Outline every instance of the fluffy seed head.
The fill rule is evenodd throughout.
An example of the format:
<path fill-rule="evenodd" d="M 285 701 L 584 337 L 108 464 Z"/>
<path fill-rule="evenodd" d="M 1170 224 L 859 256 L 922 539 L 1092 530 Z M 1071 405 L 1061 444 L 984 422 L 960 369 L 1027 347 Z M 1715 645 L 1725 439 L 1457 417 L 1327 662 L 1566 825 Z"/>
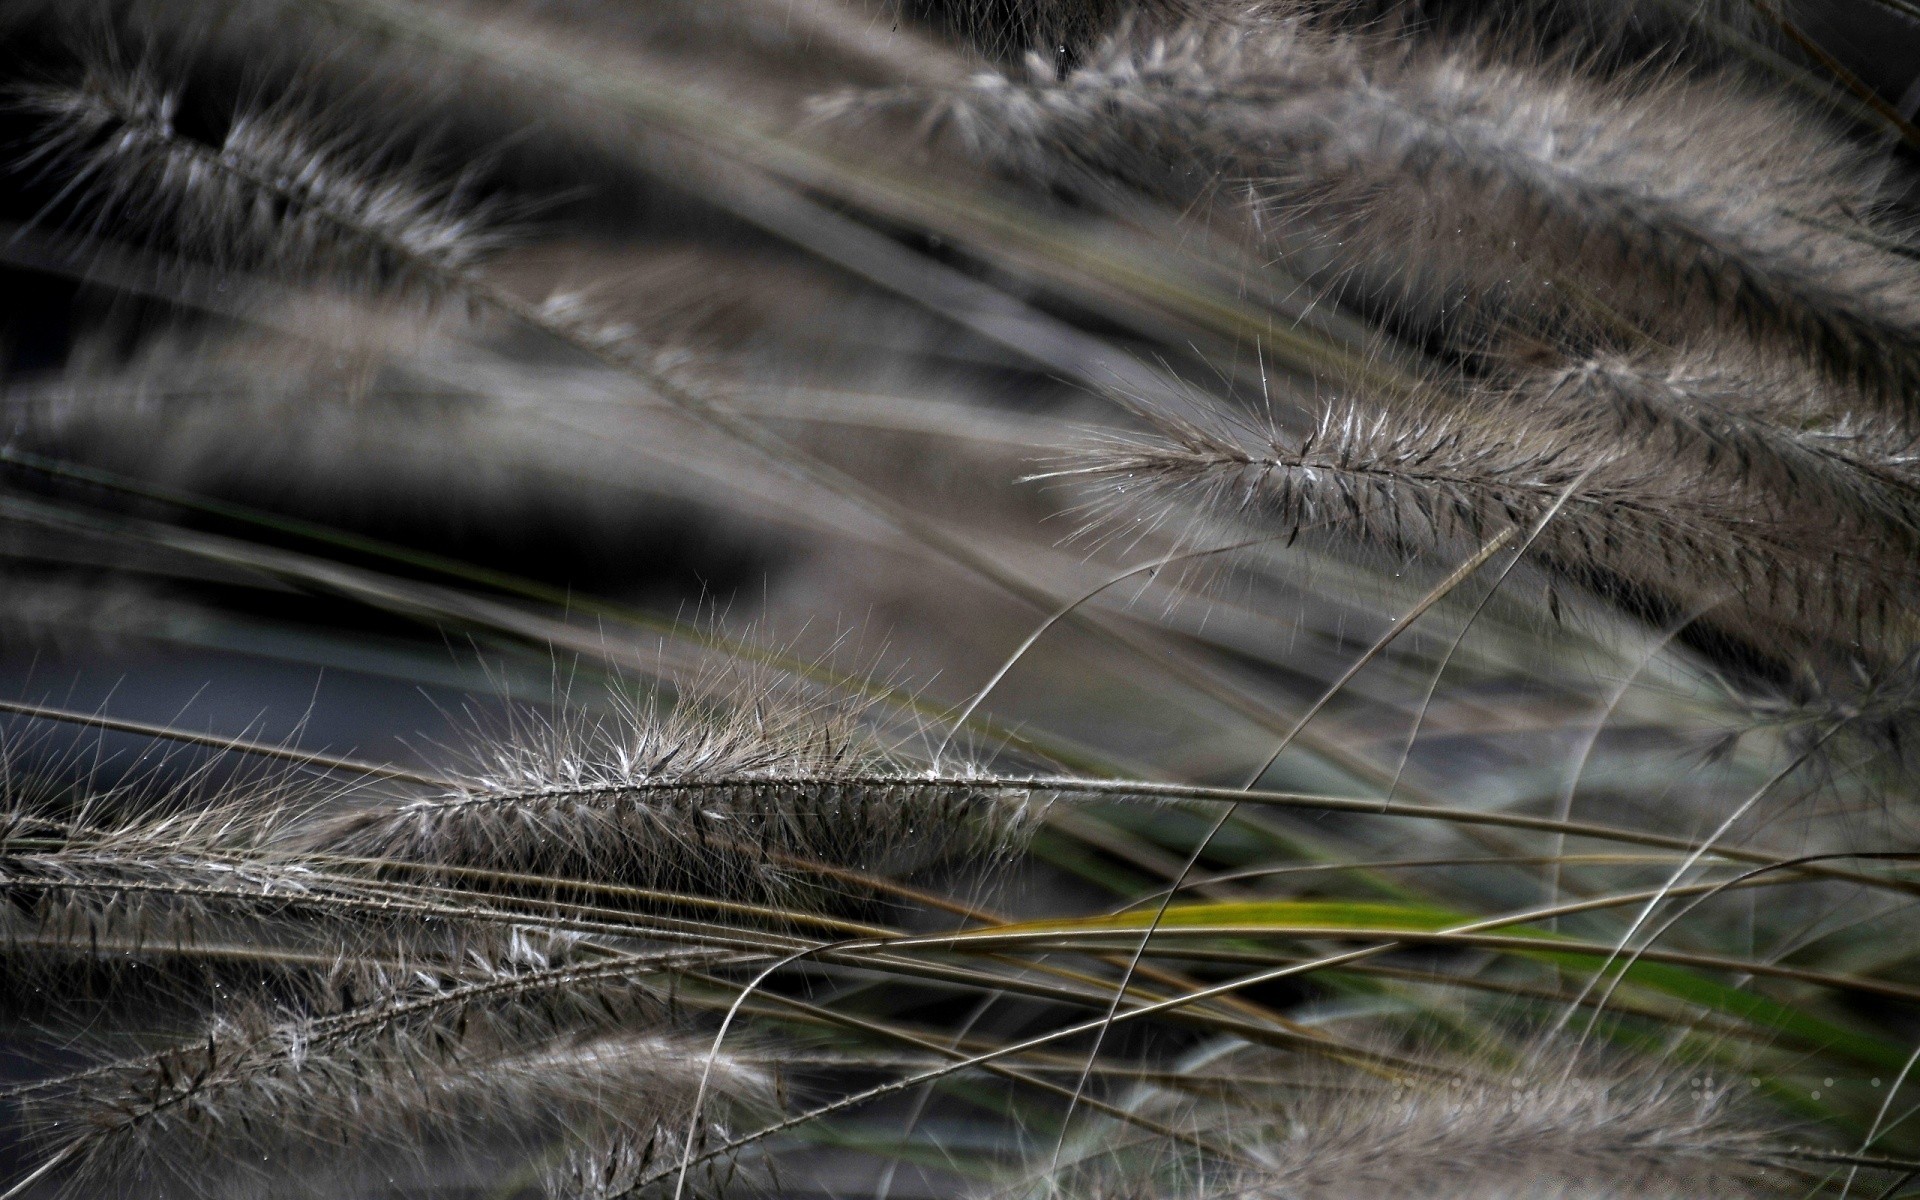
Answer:
<path fill-rule="evenodd" d="M 1915 436 L 1896 420 L 1848 411 L 1844 396 L 1812 379 L 1785 372 L 1725 366 L 1704 355 L 1602 354 L 1569 365 L 1528 371 L 1513 380 L 1503 402 L 1520 410 L 1547 413 L 1565 428 L 1568 441 L 1624 439 L 1655 454 L 1677 454 L 1703 477 L 1751 489 L 1757 504 L 1775 519 L 1804 518 L 1818 509 L 1884 547 L 1890 573 L 1912 570 L 1920 526 L 1920 457 L 1915 454 Z"/>
<path fill-rule="evenodd" d="M 218 144 L 198 141 L 177 128 L 178 97 L 142 72 L 97 65 L 75 86 L 26 88 L 16 105 L 46 123 L 46 133 L 24 164 L 63 181 L 63 194 L 81 194 L 84 220 L 96 231 L 124 223 L 154 234 L 186 254 L 230 267 L 301 280 L 319 278 L 336 283 L 370 279 L 434 291 L 498 243 L 484 207 L 469 200 L 463 183 L 439 186 L 369 161 L 350 133 L 329 133 L 318 119 L 292 107 L 235 114 Z"/>
<path fill-rule="evenodd" d="M 1899 236 L 1859 216 L 1872 210 L 1874 166 L 1820 127 L 1725 80 L 1711 86 L 1643 78 L 1605 84 L 1554 68 L 1489 62 L 1467 53 L 1411 50 L 1390 41 L 1337 34 L 1302 18 L 1199 22 L 1172 36 L 1116 35 L 1070 73 L 1037 61 L 1026 77 L 988 74 L 958 93 L 896 92 L 835 102 L 841 107 L 917 106 L 980 155 L 1048 183 L 1121 184 L 1186 207 L 1210 200 L 1242 220 L 1251 238 L 1330 281 L 1359 280 L 1353 297 L 1383 304 L 1472 348 L 1493 326 L 1649 328 L 1667 336 L 1748 336 L 1905 408 L 1920 388 L 1920 287 L 1910 263 L 1875 243 Z"/>
<path fill-rule="evenodd" d="M 340 1184 L 342 1154 L 368 1179 L 414 1175 L 439 1182 L 513 1169 L 553 1147 L 621 1132 L 672 1146 L 682 1136 L 708 1060 L 706 1040 L 667 1030 L 577 1032 L 524 1040 L 530 1029 L 460 1021 L 358 1023 L 372 1028 L 358 1037 L 342 1037 L 343 1018 L 284 1020 L 257 1009 L 220 1020 L 199 1041 L 107 1067 L 35 1106 L 42 1137 L 71 1155 L 78 1177 L 168 1196 L 210 1195 L 217 1185 L 294 1189 L 323 1180 Z M 768 1100 L 772 1086 L 765 1071 L 723 1053 L 706 1077 L 715 1116 Z"/>
<path fill-rule="evenodd" d="M 1878 546 L 1840 536 L 1824 520 L 1768 512 L 1751 492 L 1688 472 L 1627 442 L 1575 436 L 1550 413 L 1500 406 L 1458 412 L 1377 410 L 1337 403 L 1326 409 L 1315 431 L 1296 442 L 1250 426 L 1208 428 L 1162 417 L 1153 436 L 1115 438 L 1092 447 L 1063 473 L 1094 479 L 1103 489 L 1090 503 L 1103 517 L 1162 522 L 1181 514 L 1236 513 L 1291 536 L 1316 523 L 1402 556 L 1469 547 L 1512 525 L 1533 538 L 1531 553 L 1551 571 L 1618 603 L 1700 611 L 1710 623 L 1752 636 L 1797 637 L 1809 626 L 1841 640 L 1898 629 L 1913 577 L 1888 569 Z"/>
<path fill-rule="evenodd" d="M 1203 1200 L 1677 1200 L 1698 1196 L 1755 1197 L 1797 1194 L 1771 1165 L 1779 1131 L 1754 1111 L 1742 1088 L 1706 1069 L 1598 1057 L 1549 1039 L 1528 1038 L 1482 1055 L 1421 1056 L 1426 1068 L 1378 1077 L 1276 1063 L 1257 1073 L 1273 1079 L 1251 1088 L 1234 1087 L 1196 1108 L 1188 1091 L 1144 1094 L 1137 1103 L 1186 1111 L 1188 1121 L 1240 1147 L 1242 1164 L 1142 1162 L 1121 1173 L 1104 1154 L 1060 1168 L 1041 1194 L 1127 1200 L 1174 1196 Z M 1246 1052 L 1209 1059 L 1184 1073 L 1200 1084 L 1219 1066 L 1259 1057 Z"/>
<path fill-rule="evenodd" d="M 605 718 L 570 713 L 486 743 L 460 790 L 444 795 L 382 803 L 321 822 L 299 838 L 304 847 L 376 859 L 470 867 L 697 894 L 746 903 L 792 903 L 842 869 L 890 877 L 949 859 L 988 864 L 1011 850 L 1032 826 L 1028 796 L 969 788 L 963 778 L 934 778 L 895 757 L 864 728 L 858 708 L 809 701 L 795 688 L 757 679 L 716 688 L 689 688 L 670 709 L 654 701 L 617 708 Z"/>
<path fill-rule="evenodd" d="M 1731 1087 L 1722 1081 L 1650 1074 L 1563 1076 L 1550 1060 L 1511 1080 L 1463 1080 L 1382 1087 L 1299 1106 L 1265 1151 L 1267 1166 L 1251 1175 L 1244 1194 L 1292 1200 L 1351 1200 L 1356 1197 L 1486 1200 L 1520 1195 L 1568 1200 L 1773 1194 L 1753 1163 L 1766 1142 L 1740 1120 Z"/>

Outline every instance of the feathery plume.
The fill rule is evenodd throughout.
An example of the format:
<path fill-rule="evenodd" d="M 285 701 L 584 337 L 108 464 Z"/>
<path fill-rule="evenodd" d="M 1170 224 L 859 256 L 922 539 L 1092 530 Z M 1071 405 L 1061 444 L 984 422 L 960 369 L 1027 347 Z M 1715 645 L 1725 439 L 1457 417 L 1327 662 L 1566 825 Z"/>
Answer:
<path fill-rule="evenodd" d="M 666 1029 L 582 1031 L 539 1034 L 525 1022 L 469 1022 L 470 1010 L 424 1022 L 360 1021 L 361 1035 L 344 1038 L 327 1018 L 276 1019 L 268 1010 L 251 1010 L 217 1020 L 201 1040 L 76 1077 L 73 1084 L 34 1104 L 40 1135 L 76 1178 L 141 1187 L 144 1195 L 202 1195 L 235 1178 L 290 1188 L 303 1173 L 337 1173 L 339 1151 L 353 1151 L 352 1170 L 379 1179 L 412 1168 L 433 1179 L 513 1168 L 548 1148 L 620 1130 L 672 1142 L 683 1131 L 707 1064 L 705 1040 Z M 763 1070 L 725 1053 L 715 1061 L 706 1086 L 717 1113 L 768 1100 L 772 1084 Z"/>
<path fill-rule="evenodd" d="M 1324 277 L 1359 276 L 1377 296 L 1476 346 L 1491 319 L 1540 325 L 1545 314 L 1603 329 L 1624 315 L 1665 335 L 1696 336 L 1703 318 L 1714 332 L 1748 335 L 1902 407 L 1920 392 L 1920 290 L 1910 264 L 1867 240 L 1827 232 L 1825 222 L 1857 225 L 1873 205 L 1874 164 L 1816 125 L 1731 83 L 1630 78 L 1605 84 L 1564 71 L 1488 62 L 1467 53 L 1411 49 L 1385 39 L 1336 34 L 1305 18 L 1198 22 L 1171 36 L 1116 35 L 1067 74 L 1036 60 L 1025 78 L 991 74 L 954 93 L 900 90 L 827 102 L 827 112 L 904 105 L 925 109 L 978 155 L 1050 182 L 1111 180 L 1182 205 L 1214 200 L 1242 213 L 1255 238 L 1271 250 L 1301 249 L 1300 265 L 1325 262 Z"/>
<path fill-rule="evenodd" d="M 1750 487 L 1770 514 L 1783 519 L 1818 507 L 1884 544 L 1890 572 L 1912 569 L 1920 527 L 1920 442 L 1896 421 L 1834 409 L 1832 391 L 1790 373 L 1727 369 L 1705 355 L 1609 355 L 1519 375 L 1499 402 L 1521 411 L 1551 412 L 1571 443 L 1622 437 L 1653 452 L 1685 455 L 1703 475 Z"/>
<path fill-rule="evenodd" d="M 1165 521 L 1170 512 L 1234 511 L 1294 535 L 1318 521 L 1404 557 L 1478 541 L 1512 524 L 1530 530 L 1550 514 L 1531 551 L 1551 571 L 1630 609 L 1652 604 L 1707 611 L 1709 622 L 1738 632 L 1796 639 L 1806 628 L 1838 640 L 1881 636 L 1900 622 L 1913 577 L 1888 571 L 1873 547 L 1835 534 L 1831 523 L 1764 511 L 1747 491 L 1704 480 L 1628 443 L 1571 439 L 1551 415 L 1521 409 L 1371 413 L 1349 402 L 1328 406 L 1314 431 L 1294 444 L 1250 428 L 1209 428 L 1159 415 L 1152 437 L 1114 437 L 1085 451 L 1059 475 L 1095 479 L 1105 490 L 1090 506 L 1106 517 Z"/>
<path fill-rule="evenodd" d="M 1319 1063 L 1292 1070 L 1275 1063 L 1254 1086 L 1229 1083 L 1233 1066 L 1262 1056 L 1254 1051 L 1208 1055 L 1184 1073 L 1193 1082 L 1221 1076 L 1221 1091 L 1201 1097 L 1186 1089 L 1143 1088 L 1133 1102 L 1148 1111 L 1179 1112 L 1196 1129 L 1225 1131 L 1245 1157 L 1240 1165 L 1172 1160 L 1135 1162 L 1122 1172 L 1106 1155 L 1060 1165 L 1037 1195 L 1099 1197 L 1105 1200 L 1176 1196 L 1210 1200 L 1425 1200 L 1506 1200 L 1522 1196 L 1547 1200 L 1675 1200 L 1696 1196 L 1758 1197 L 1781 1194 L 1789 1181 L 1771 1168 L 1779 1137 L 1737 1084 L 1700 1066 L 1598 1056 L 1548 1038 L 1526 1036 L 1516 1045 L 1498 1045 L 1482 1031 L 1477 1054 L 1454 1050 L 1419 1057 L 1424 1067 L 1386 1078 L 1338 1073 Z"/>
<path fill-rule="evenodd" d="M 470 198 L 466 184 L 436 185 L 385 164 L 371 164 L 350 133 L 328 133 L 319 117 L 284 105 L 281 111 L 235 113 L 218 145 L 191 139 L 175 125 L 180 99 L 140 71 L 96 64 L 78 85 L 23 88 L 16 106 L 46 123 L 45 136 L 20 165 L 65 175 L 65 193 L 91 194 L 90 224 L 95 231 L 123 222 L 161 237 L 184 253 L 204 257 L 220 267 L 270 272 L 295 278 L 362 279 L 432 292 L 442 283 L 435 275 L 461 271 L 499 243 L 487 206 Z"/>
<path fill-rule="evenodd" d="M 381 860 L 477 868 L 688 893 L 747 903 L 792 903 L 840 869 L 890 877 L 951 859 L 987 865 L 1014 849 L 1034 824 L 1035 810 L 1026 794 L 971 788 L 950 776 L 937 778 L 905 765 L 863 728 L 858 707 L 808 701 L 795 687 L 754 679 L 688 687 L 669 709 L 654 701 L 618 707 L 608 718 L 569 712 L 485 743 L 461 789 L 449 794 L 382 803 L 322 820 L 296 838 L 303 848 Z"/>
<path fill-rule="evenodd" d="M 1390 1199 L 1438 1196 L 1474 1200 L 1520 1195 L 1565 1198 L 1755 1196 L 1776 1192 L 1755 1164 L 1767 1145 L 1763 1137 L 1741 1120 L 1731 1084 L 1701 1076 L 1665 1076 L 1650 1071 L 1565 1075 L 1549 1057 L 1533 1060 L 1524 1076 L 1508 1079 L 1464 1078 L 1351 1091 L 1315 1099 L 1288 1118 L 1261 1154 L 1268 1161 L 1231 1193 L 1305 1200 L 1348 1200 L 1359 1195 Z"/>
<path fill-rule="evenodd" d="M 230 992 L 248 982 L 299 987 L 320 979 L 422 972 L 458 975 L 503 964 L 543 966 L 572 946 L 572 936 L 488 904 L 488 897 L 370 879 L 351 864 L 299 857 L 279 849 L 283 834 L 340 802 L 341 790 L 269 770 L 240 769 L 208 794 L 167 780 L 168 791 L 148 795 L 153 782 L 41 797 L 27 784 L 11 787 L 0 820 L 0 970 L 23 985 L 103 977 L 112 981 L 109 1000 L 156 996 L 198 979 Z"/>
<path fill-rule="evenodd" d="M 119 993 L 174 986 L 180 969 L 195 968 L 205 977 L 308 979 L 368 972 L 465 971 L 474 962 L 542 961 L 569 943 L 567 937 L 474 905 L 470 898 L 402 892 L 256 847 L 253 853 L 226 853 L 193 846 L 192 832 L 173 844 L 126 827 L 69 841 L 66 831 L 25 831 L 0 849 L 0 963 L 11 980 L 26 982 L 73 978 L 76 972 L 106 973 Z M 256 823 L 259 817 L 236 804 L 227 813 L 237 823 Z"/>

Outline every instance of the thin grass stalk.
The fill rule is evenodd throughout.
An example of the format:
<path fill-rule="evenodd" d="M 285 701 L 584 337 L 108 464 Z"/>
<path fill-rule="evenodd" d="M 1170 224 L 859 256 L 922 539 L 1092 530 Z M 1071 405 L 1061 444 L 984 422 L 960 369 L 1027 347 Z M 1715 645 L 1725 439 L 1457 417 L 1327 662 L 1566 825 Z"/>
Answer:
<path fill-rule="evenodd" d="M 945 1061 L 961 1061 L 969 1057 L 962 1050 L 916 1035 L 892 1025 L 861 1018 L 763 989 L 757 993 L 775 1006 L 812 1017 L 822 1023 L 872 1034 L 926 1051 Z M 1231 1148 L 1210 1143 L 1206 1139 L 1097 1098 L 1081 1096 L 1079 1103 L 1108 1117 L 1172 1141 L 1187 1142 L 1201 1152 L 1226 1161 L 1236 1161 L 1241 1155 Z M 1033 1075 L 1029 1069 L 1017 1069 L 990 1062 L 980 1067 L 984 1072 L 1060 1098 L 1073 1098 L 1076 1091 Z M 701 972 L 690 972 L 691 976 L 723 988 L 727 982 Z"/>
<path fill-rule="evenodd" d="M 1330 684 L 1282 738 L 1271 755 L 1247 776 L 1242 791 L 1252 790 L 1311 721 L 1347 684 L 1415 621 L 1474 574 L 1515 536 L 1518 527 L 1510 527 L 1496 535 L 1417 602 L 1365 651 L 1342 675 Z M 1122 974 L 1107 1014 L 1109 1025 L 1175 894 L 1183 887 L 1205 851 L 1238 810 L 1237 803 L 1226 806 L 1194 847 L 1165 897 L 1160 900 L 1151 924 L 1147 927 Z M 1053 1153 L 1056 1169 L 1075 1107 L 1070 1105 Z M 1103 1025 L 1087 1057 L 1089 1065 L 1098 1055 L 1107 1034 Z M 1088 1075 L 1084 1071 L 1076 1087 L 1076 1100 L 1087 1084 Z"/>

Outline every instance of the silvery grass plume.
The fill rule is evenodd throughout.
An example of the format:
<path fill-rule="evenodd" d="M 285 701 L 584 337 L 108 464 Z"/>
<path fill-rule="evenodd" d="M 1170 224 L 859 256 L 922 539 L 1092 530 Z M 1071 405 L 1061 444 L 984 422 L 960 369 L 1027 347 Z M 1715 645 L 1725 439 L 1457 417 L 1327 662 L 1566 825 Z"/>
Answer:
<path fill-rule="evenodd" d="M 196 140 L 176 127 L 179 99 L 142 70 L 127 68 L 110 58 L 91 67 L 78 85 L 22 88 L 14 105 L 44 122 L 45 134 L 19 165 L 61 179 L 61 199 L 78 198 L 88 230 L 130 227 L 187 256 L 232 269 L 306 281 L 351 282 L 438 292 L 446 274 L 469 267 L 500 242 L 487 206 L 467 195 L 464 183 L 436 184 L 398 164 L 371 161 L 363 139 L 351 132 L 329 133 L 320 114 L 285 108 L 235 113 L 218 144 Z"/>
<path fill-rule="evenodd" d="M 1791 1175 L 1774 1165 L 1785 1132 L 1751 1100 L 1746 1079 L 1732 1080 L 1702 1064 L 1661 1063 L 1577 1048 L 1568 1042 L 1530 1035 L 1514 1046 L 1418 1052 L 1420 1067 L 1374 1073 L 1342 1073 L 1322 1064 L 1293 1064 L 1244 1047 L 1204 1050 L 1180 1072 L 1189 1088 L 1143 1087 L 1133 1102 L 1147 1111 L 1181 1111 L 1194 1128 L 1221 1130 L 1244 1148 L 1247 1161 L 1240 1166 L 1149 1158 L 1123 1170 L 1121 1154 L 1088 1137 L 1081 1157 L 1064 1159 L 1034 1195 L 1135 1200 L 1173 1196 L 1244 1200 L 1676 1200 L 1688 1197 L 1754 1197 L 1794 1195 Z M 1221 1079 L 1222 1091 L 1212 1098 L 1190 1088 Z M 1266 1075 L 1257 1086 L 1233 1080 Z"/>
<path fill-rule="evenodd" d="M 199 1197 L 268 1187 L 276 1194 L 413 1184 L 477 1183 L 521 1171 L 530 1185 L 541 1157 L 628 1137 L 675 1147 L 682 1139 L 705 1078 L 702 1137 L 729 1113 L 771 1102 L 772 1080 L 767 1071 L 729 1054 L 710 1059 L 708 1041 L 675 1029 L 657 1015 L 648 1022 L 602 1019 L 599 1025 L 554 1021 L 526 998 L 481 1006 L 444 1003 L 462 990 L 415 985 L 362 1007 L 315 1016 L 246 1007 L 216 1019 L 198 1039 L 79 1072 L 34 1096 L 31 1111 L 39 1139 L 67 1178 L 125 1194 Z"/>
<path fill-rule="evenodd" d="M 1600 354 L 1572 364 L 1517 373 L 1500 402 L 1521 409 L 1549 412 L 1566 422 L 1569 442 L 1623 438 L 1656 454 L 1678 454 L 1700 475 L 1752 488 L 1759 508 L 1779 520 L 1820 510 L 1883 548 L 1888 572 L 1912 571 L 1920 527 L 1920 435 L 1893 418 L 1849 411 L 1846 396 L 1793 373 L 1723 365 L 1707 354 Z"/>
<path fill-rule="evenodd" d="M 1266 1162 L 1219 1195 L 1298 1200 L 1415 1200 L 1496 1200 L 1523 1195 L 1548 1200 L 1680 1200 L 1684 1197 L 1752 1197 L 1788 1194 L 1789 1182 L 1762 1167 L 1770 1138 L 1744 1114 L 1734 1083 L 1697 1074 L 1649 1069 L 1569 1074 L 1554 1056 L 1543 1054 L 1511 1077 L 1350 1085 L 1349 1093 L 1309 1099 L 1284 1116 L 1260 1154 Z"/>
<path fill-rule="evenodd" d="M 1376 412 L 1344 402 L 1326 407 L 1314 431 L 1295 441 L 1252 424 L 1204 426 L 1159 414 L 1150 436 L 1117 435 L 1086 450 L 1059 474 L 1093 480 L 1100 488 L 1090 505 L 1099 520 L 1167 522 L 1226 511 L 1289 538 L 1316 524 L 1403 557 L 1469 549 L 1508 528 L 1517 528 L 1535 561 L 1554 574 L 1635 611 L 1699 611 L 1705 621 L 1767 644 L 1805 635 L 1884 648 L 1901 644 L 1913 582 L 1908 555 L 1892 555 L 1873 537 L 1849 536 L 1807 513 L 1773 512 L 1747 488 L 1696 475 L 1625 441 L 1570 437 L 1568 420 L 1528 407 Z"/>
<path fill-rule="evenodd" d="M 356 979 L 546 963 L 570 947 L 570 936 L 488 910 L 465 897 L 382 883 L 367 877 L 356 863 L 287 854 L 278 846 L 282 833 L 341 800 L 339 788 L 270 777 L 229 786 L 208 797 L 181 793 L 125 811 L 136 800 L 110 793 L 88 793 L 76 807 L 33 804 L 16 795 L 0 829 L 0 967 L 18 991 L 9 998 L 32 1010 L 48 989 L 94 985 L 102 1004 L 140 1004 L 148 1021 L 184 1002 L 331 980 L 342 989 Z M 56 1023 L 67 1015 L 56 1011 L 35 1018 Z"/>
<path fill-rule="evenodd" d="M 582 883 L 620 885 L 751 904 L 796 903 L 862 887 L 854 876 L 897 876 L 950 861 L 977 870 L 1005 860 L 1034 828 L 1039 809 L 1024 792 L 969 787 L 965 773 L 937 775 L 908 764 L 874 734 L 860 705 L 811 699 L 800 686 L 747 671 L 731 679 L 707 679 L 685 688 L 670 707 L 655 699 L 621 703 L 604 716 L 575 711 L 521 721 L 503 735 L 483 740 L 455 790 L 443 795 L 372 803 L 321 820 L 293 836 L 301 849 L 385 861 L 495 870 L 539 877 L 556 886 Z"/>
<path fill-rule="evenodd" d="M 382 912 L 378 899 L 344 881 L 331 883 L 307 865 L 208 854 L 186 849 L 111 848 L 97 844 L 48 845 L 66 839 L 59 833 L 13 839 L 0 858 L 0 889 L 8 903 L 0 924 L 0 949 L 8 975 L 15 980 L 52 977 L 81 966 L 129 975 L 115 986 L 133 990 L 144 981 L 159 984 L 149 970 L 170 961 L 185 966 L 324 971 L 357 951 L 389 961 L 399 952 L 394 942 L 423 949 L 426 940 L 402 915 Z"/>
<path fill-rule="evenodd" d="M 1305 17 L 1200 22 L 1168 36 L 1117 35 L 1065 75 L 1037 60 L 1025 76 L 985 74 L 961 91 L 906 90 L 847 96 L 825 103 L 827 113 L 908 107 L 953 133 L 972 154 L 1047 184 L 1130 188 L 1179 206 L 1217 206 L 1259 246 L 1313 272 L 1354 300 L 1392 311 L 1417 329 L 1446 329 L 1459 350 L 1477 350 L 1491 327 L 1513 323 L 1542 336 L 1656 333 L 1667 338 L 1749 337 L 1771 354 L 1800 359 L 1904 412 L 1920 383 L 1920 296 L 1911 262 L 1880 246 L 1898 234 L 1873 223 L 1877 167 L 1830 130 L 1727 79 L 1705 84 L 1641 75 L 1605 83 L 1564 69 L 1489 61 L 1485 55 L 1334 32 Z"/>

